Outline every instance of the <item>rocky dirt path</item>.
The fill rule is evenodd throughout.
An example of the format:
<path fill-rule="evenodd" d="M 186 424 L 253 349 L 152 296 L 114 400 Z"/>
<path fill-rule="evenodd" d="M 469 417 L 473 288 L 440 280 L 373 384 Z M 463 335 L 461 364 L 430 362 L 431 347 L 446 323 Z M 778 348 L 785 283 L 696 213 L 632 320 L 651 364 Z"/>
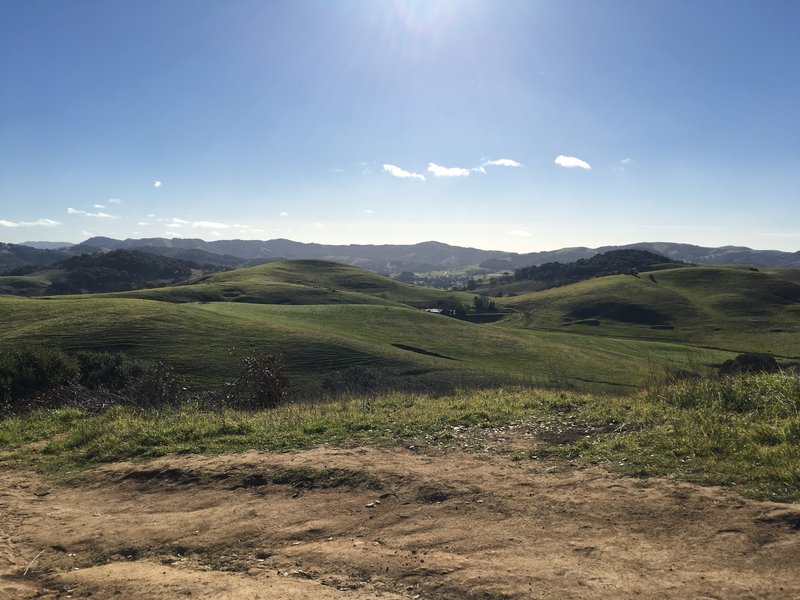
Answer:
<path fill-rule="evenodd" d="M 213 457 L 177 456 L 145 462 L 121 463 L 94 469 L 80 487 L 58 487 L 0 464 L 0 598 L 354 598 L 456 598 L 460 600 L 507 598 L 800 598 L 800 506 L 744 500 L 729 492 L 666 481 L 618 478 L 598 468 L 582 468 L 562 462 L 516 461 L 496 454 L 476 455 L 448 449 L 432 455 L 407 449 L 356 448 L 352 449 L 321 448 L 274 455 L 254 452 Z"/>

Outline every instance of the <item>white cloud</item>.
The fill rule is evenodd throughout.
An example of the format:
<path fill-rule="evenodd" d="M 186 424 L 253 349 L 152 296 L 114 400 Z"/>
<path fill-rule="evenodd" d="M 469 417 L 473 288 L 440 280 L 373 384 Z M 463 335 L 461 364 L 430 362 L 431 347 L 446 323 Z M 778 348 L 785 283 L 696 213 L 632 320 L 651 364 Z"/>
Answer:
<path fill-rule="evenodd" d="M 166 227 L 171 228 L 178 228 L 182 227 L 182 224 L 178 223 L 170 223 L 166 225 Z"/>
<path fill-rule="evenodd" d="M 113 219 L 117 217 L 104 212 L 97 212 L 93 213 L 82 210 L 78 210 L 71 207 L 67 208 L 67 214 L 74 215 L 79 215 L 91 217 L 96 218 L 104 218 Z"/>
<path fill-rule="evenodd" d="M 492 166 L 515 167 L 522 167 L 521 163 L 518 162 L 512 159 L 505 159 L 490 160 L 483 163 L 484 166 Z"/>
<path fill-rule="evenodd" d="M 226 229 L 230 227 L 229 225 L 223 223 L 206 221 L 197 221 L 192 223 L 192 228 L 222 229 Z"/>
<path fill-rule="evenodd" d="M 173 224 L 178 225 L 186 225 L 190 222 L 179 218 L 172 218 L 171 220 Z"/>
<path fill-rule="evenodd" d="M 287 212 L 284 211 L 280 213 L 279 216 L 284 217 L 288 216 L 288 212 Z"/>
<path fill-rule="evenodd" d="M 375 211 L 371 209 L 367 209 L 366 208 L 365 213 L 370 214 L 374 214 L 375 212 Z"/>
<path fill-rule="evenodd" d="M 428 166 L 427 170 L 432 173 L 436 177 L 464 177 L 469 176 L 472 171 L 469 169 L 457 167 L 444 167 L 431 162 Z"/>
<path fill-rule="evenodd" d="M 621 166 L 622 165 L 629 165 L 634 163 L 635 162 L 633 159 L 629 158 L 625 158 L 620 161 Z"/>
<path fill-rule="evenodd" d="M 150 224 L 147 222 L 138 222 L 137 225 L 140 226 L 146 226 Z"/>
<path fill-rule="evenodd" d="M 155 218 L 156 216 L 156 215 L 152 213 L 145 215 L 149 218 Z"/>
<path fill-rule="evenodd" d="M 159 180 L 155 180 L 153 183 L 153 187 L 155 188 L 159 188 L 162 186 L 162 182 Z"/>
<path fill-rule="evenodd" d="M 109 204 L 113 204 L 118 205 L 122 203 L 122 200 L 118 198 L 110 198 L 108 201 Z M 160 185 L 160 182 L 156 182 L 159 183 Z M 160 186 L 155 186 L 158 187 Z"/>
<path fill-rule="evenodd" d="M 100 204 L 94 204 L 93 207 L 97 209 L 102 209 L 106 208 L 106 205 Z"/>
<path fill-rule="evenodd" d="M 590 170 L 591 168 L 590 164 L 583 160 L 572 156 L 558 155 L 554 162 L 558 165 L 567 168 L 579 168 L 587 170 Z"/>
<path fill-rule="evenodd" d="M 0 220 L 0 226 L 9 228 L 26 227 L 53 227 L 62 225 L 62 223 L 51 219 L 44 218 L 29 222 L 23 221 L 17 222 L 6 220 Z"/>
<path fill-rule="evenodd" d="M 407 171 L 395 165 L 389 164 L 382 164 L 383 172 L 387 172 L 393 176 L 399 178 L 410 178 L 425 181 L 425 176 L 421 174 Z"/>
<path fill-rule="evenodd" d="M 523 230 L 518 229 L 514 229 L 507 232 L 508 235 L 510 235 L 522 237 L 529 237 L 532 235 L 530 232 Z"/>

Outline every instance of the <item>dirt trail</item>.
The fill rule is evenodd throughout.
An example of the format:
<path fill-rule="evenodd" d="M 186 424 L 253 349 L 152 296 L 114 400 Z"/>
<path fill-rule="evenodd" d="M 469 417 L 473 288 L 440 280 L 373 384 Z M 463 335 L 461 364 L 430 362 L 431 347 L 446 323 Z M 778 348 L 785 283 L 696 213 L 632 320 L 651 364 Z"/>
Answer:
<path fill-rule="evenodd" d="M 247 453 L 214 457 L 182 456 L 108 466 L 91 471 L 87 482 L 76 489 L 51 486 L 39 478 L 0 466 L 0 597 L 7 598 L 354 598 L 456 598 L 460 600 L 506 598 L 800 598 L 800 507 L 744 500 L 728 492 L 665 481 L 618 478 L 597 468 L 580 468 L 555 462 L 513 461 L 504 456 L 466 454 L 451 450 L 433 456 L 408 450 L 369 448 L 345 449 L 320 448 L 284 454 Z"/>

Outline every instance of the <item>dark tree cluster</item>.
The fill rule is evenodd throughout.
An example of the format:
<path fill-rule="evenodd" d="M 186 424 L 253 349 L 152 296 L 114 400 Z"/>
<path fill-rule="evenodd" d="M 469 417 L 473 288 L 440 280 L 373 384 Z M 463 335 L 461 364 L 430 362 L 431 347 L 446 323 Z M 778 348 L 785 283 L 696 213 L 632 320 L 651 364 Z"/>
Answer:
<path fill-rule="evenodd" d="M 225 384 L 218 390 L 191 392 L 184 379 L 169 366 L 161 361 L 148 361 L 132 358 L 122 353 L 82 351 L 70 354 L 58 348 L 33 345 L 22 345 L 18 347 L 0 347 L 0 418 L 39 409 L 48 409 L 72 406 L 95 412 L 116 405 L 158 410 L 190 403 L 206 408 L 266 409 L 289 400 L 289 384 L 277 359 L 271 355 L 255 353 L 242 358 L 239 377 L 235 381 Z"/>
<path fill-rule="evenodd" d="M 554 287 L 573 283 L 590 278 L 616 274 L 629 274 L 638 276 L 639 271 L 656 270 L 680 264 L 666 257 L 648 251 L 629 249 L 611 251 L 565 264 L 554 262 L 547 263 L 537 266 L 525 267 L 514 272 L 514 280 L 534 280 L 542 283 L 547 287 Z"/>
<path fill-rule="evenodd" d="M 62 279 L 53 283 L 47 293 L 111 292 L 138 289 L 157 283 L 175 283 L 189 278 L 192 273 L 191 265 L 186 262 L 142 252 L 126 250 L 115 250 L 107 253 L 79 255 L 55 264 L 51 268 L 63 271 L 64 275 Z"/>

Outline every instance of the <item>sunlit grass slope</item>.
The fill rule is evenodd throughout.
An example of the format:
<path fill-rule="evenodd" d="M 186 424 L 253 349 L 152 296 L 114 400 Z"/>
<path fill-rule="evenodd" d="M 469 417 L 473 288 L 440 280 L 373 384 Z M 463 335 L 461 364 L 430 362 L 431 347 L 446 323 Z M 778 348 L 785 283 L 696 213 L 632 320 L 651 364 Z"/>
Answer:
<path fill-rule="evenodd" d="M 630 276 L 616 275 L 584 281 L 573 285 L 502 299 L 503 305 L 520 312 L 512 324 L 541 329 L 578 332 L 591 335 L 636 337 L 642 339 L 657 339 L 743 351 L 767 352 L 788 357 L 797 357 L 800 353 L 800 282 L 796 272 L 783 270 L 754 270 L 732 267 L 689 267 Z"/>
<path fill-rule="evenodd" d="M 47 299 L 0 298 L 0 327 L 3 331 L 2 344 L 26 342 L 50 344 L 69 349 L 118 350 L 149 359 L 163 359 L 200 384 L 214 384 L 234 378 L 241 356 L 256 350 L 281 355 L 288 374 L 299 389 L 318 390 L 326 374 L 355 364 L 370 366 L 411 383 L 430 384 L 445 382 L 461 385 L 515 381 L 568 385 L 585 388 L 611 385 L 640 386 L 662 375 L 666 368 L 699 370 L 730 357 L 729 353 L 691 350 L 680 344 L 604 338 L 591 339 L 562 332 L 542 332 L 477 325 L 407 307 L 372 305 L 271 305 L 234 303 L 179 304 L 137 299 L 77 296 Z"/>
<path fill-rule="evenodd" d="M 297 260 L 270 263 L 254 267 L 209 275 L 180 285 L 128 292 L 119 295 L 131 297 L 176 302 L 238 302 L 272 304 L 391 304 L 400 303 L 422 308 L 435 305 L 437 301 L 447 297 L 457 298 L 461 302 L 470 303 L 473 296 L 405 284 L 363 269 L 325 261 L 311 260 Z"/>

